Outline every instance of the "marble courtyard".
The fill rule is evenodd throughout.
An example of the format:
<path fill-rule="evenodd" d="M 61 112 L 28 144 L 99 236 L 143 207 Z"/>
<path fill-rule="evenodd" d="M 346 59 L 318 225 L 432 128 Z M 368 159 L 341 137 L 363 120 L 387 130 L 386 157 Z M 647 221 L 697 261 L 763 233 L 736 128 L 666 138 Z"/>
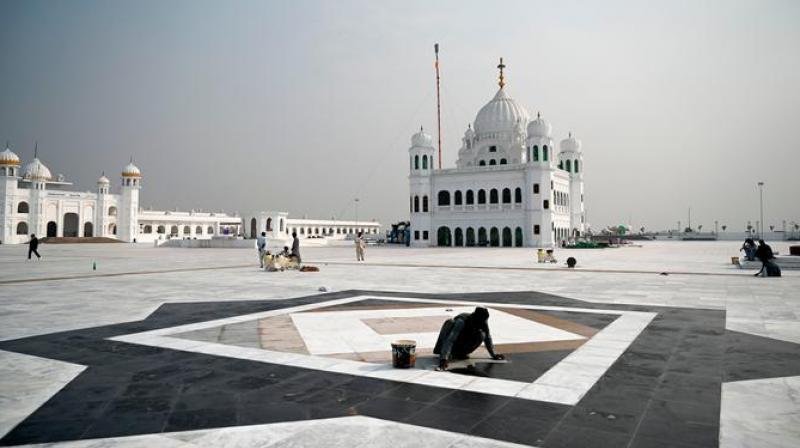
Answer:
<path fill-rule="evenodd" d="M 644 242 L 641 246 L 601 250 L 556 250 L 557 258 L 577 257 L 578 268 L 537 264 L 532 248 L 442 248 L 368 247 L 366 263 L 356 264 L 352 246 L 304 248 L 304 262 L 319 267 L 321 272 L 260 272 L 253 249 L 183 249 L 121 244 L 43 245 L 41 262 L 25 261 L 26 246 L 0 245 L 0 446 L 129 447 L 294 446 L 393 447 L 795 447 L 800 444 L 800 271 L 785 271 L 782 278 L 758 278 L 729 264 L 738 249 L 738 242 Z M 441 322 L 479 305 L 488 306 L 495 345 L 511 362 L 437 373 L 432 350 Z M 417 340 L 418 360 L 414 369 L 392 369 L 389 343 L 398 339 Z M 788 243 L 773 243 L 773 249 L 788 254 Z"/>

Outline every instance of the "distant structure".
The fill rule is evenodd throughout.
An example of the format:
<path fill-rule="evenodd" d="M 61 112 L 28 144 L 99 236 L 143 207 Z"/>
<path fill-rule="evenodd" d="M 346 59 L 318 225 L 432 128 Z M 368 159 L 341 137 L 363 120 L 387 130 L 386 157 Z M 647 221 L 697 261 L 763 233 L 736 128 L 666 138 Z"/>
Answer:
<path fill-rule="evenodd" d="M 0 155 L 0 242 L 7 244 L 19 244 L 27 242 L 31 233 L 41 237 L 106 237 L 128 242 L 150 242 L 171 239 L 210 239 L 215 237 L 232 236 L 254 237 L 265 230 L 271 238 L 289 239 L 293 230 L 303 237 L 345 238 L 360 231 L 366 234 L 377 234 L 380 228 L 378 222 L 295 219 L 289 219 L 287 212 L 259 212 L 250 214 L 246 219 L 220 212 L 176 211 L 163 211 L 145 210 L 140 207 L 139 194 L 142 187 L 142 173 L 132 160 L 121 170 L 117 191 L 112 192 L 110 179 L 103 175 L 97 180 L 96 192 L 78 192 L 71 189 L 73 184 L 64 180 L 63 176 L 54 176 L 37 156 L 23 168 L 19 157 L 8 146 Z"/>
<path fill-rule="evenodd" d="M 467 127 L 455 168 L 435 170 L 433 138 L 422 130 L 412 136 L 409 152 L 409 204 L 411 228 L 411 246 L 459 246 L 550 247 L 582 236 L 585 228 L 583 162 L 581 142 L 571 134 L 560 142 L 560 151 L 556 152 L 552 135 L 552 125 L 538 115 L 531 121 L 527 110 L 509 97 L 505 89 L 504 65 L 501 57 L 499 66 L 499 91 L 478 113 L 472 126 Z"/>

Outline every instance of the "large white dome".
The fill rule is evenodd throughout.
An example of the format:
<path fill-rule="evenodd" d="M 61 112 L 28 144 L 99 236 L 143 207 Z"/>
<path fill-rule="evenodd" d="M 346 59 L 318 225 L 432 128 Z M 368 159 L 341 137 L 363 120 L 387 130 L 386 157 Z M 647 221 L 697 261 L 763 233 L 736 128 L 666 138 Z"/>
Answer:
<path fill-rule="evenodd" d="M 520 122 L 525 127 L 529 120 L 529 115 L 526 109 L 518 104 L 505 93 L 504 89 L 500 88 L 492 100 L 482 107 L 478 113 L 475 120 L 475 131 L 479 134 L 490 132 L 507 131 L 514 131 Z"/>
<path fill-rule="evenodd" d="M 40 181 L 44 180 L 47 181 L 52 179 L 52 175 L 49 169 L 36 157 L 34 160 L 25 166 L 23 174 L 23 178 L 27 180 L 36 180 Z"/>
<path fill-rule="evenodd" d="M 7 146 L 3 152 L 0 152 L 0 166 L 6 166 L 10 165 L 12 166 L 16 166 L 20 165 L 20 160 L 18 156 L 14 152 L 10 150 Z"/>

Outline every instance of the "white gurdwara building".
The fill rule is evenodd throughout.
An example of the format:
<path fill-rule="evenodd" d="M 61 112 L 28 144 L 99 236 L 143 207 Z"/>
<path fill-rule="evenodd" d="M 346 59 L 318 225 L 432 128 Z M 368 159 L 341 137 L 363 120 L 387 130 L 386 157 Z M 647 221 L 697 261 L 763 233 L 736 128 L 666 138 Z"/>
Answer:
<path fill-rule="evenodd" d="M 582 143 L 571 134 L 560 142 L 560 152 L 556 150 L 552 136 L 552 126 L 539 115 L 532 121 L 525 108 L 510 98 L 504 88 L 503 64 L 501 58 L 499 89 L 494 97 L 478 112 L 474 122 L 465 132 L 455 168 L 435 169 L 432 137 L 421 130 L 411 137 L 409 185 L 410 189 L 411 245 L 416 246 L 455 246 L 552 247 L 566 240 L 573 240 L 583 235 L 585 227 Z"/>
<path fill-rule="evenodd" d="M 61 176 L 52 176 L 51 171 L 36 157 L 22 169 L 20 159 L 9 147 L 0 153 L 0 244 L 18 244 L 28 242 L 32 233 L 40 237 L 60 238 L 65 237 L 106 237 L 128 242 L 149 242 L 173 239 L 207 239 L 240 236 L 254 238 L 263 231 L 270 239 L 287 240 L 295 230 L 301 238 L 345 239 L 359 232 L 378 235 L 380 223 L 373 221 L 357 221 L 298 219 L 288 218 L 288 213 L 279 211 L 253 212 L 245 218 L 220 212 L 178 211 L 159 211 L 142 209 L 139 204 L 139 195 L 142 184 L 142 172 L 132 161 L 122 170 L 118 192 L 112 193 L 110 180 L 103 174 L 98 180 L 95 192 L 72 191 L 73 186 Z"/>

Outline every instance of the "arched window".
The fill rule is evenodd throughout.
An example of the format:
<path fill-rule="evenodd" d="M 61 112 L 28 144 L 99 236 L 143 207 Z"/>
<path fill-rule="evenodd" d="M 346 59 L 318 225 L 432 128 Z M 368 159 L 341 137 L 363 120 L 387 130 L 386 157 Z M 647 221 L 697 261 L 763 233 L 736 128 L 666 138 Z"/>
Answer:
<path fill-rule="evenodd" d="M 197 235 L 201 235 L 203 234 L 203 230 L 201 226 L 196 226 L 195 232 Z"/>
<path fill-rule="evenodd" d="M 190 226 L 184 226 L 183 229 L 183 234 L 186 235 L 190 234 L 191 232 Z"/>
<path fill-rule="evenodd" d="M 171 228 L 170 235 L 173 236 L 177 236 L 178 234 L 178 226 L 173 225 Z"/>
<path fill-rule="evenodd" d="M 419 202 L 419 196 L 414 196 L 413 202 L 414 200 L 413 211 L 415 212 L 419 212 L 420 205 Z"/>
<path fill-rule="evenodd" d="M 478 191 L 478 204 L 486 204 L 486 191 L 482 189 Z"/>
<path fill-rule="evenodd" d="M 515 203 L 522 203 L 522 192 L 521 188 L 517 187 L 515 190 Z"/>
<path fill-rule="evenodd" d="M 510 204 L 511 202 L 511 190 L 508 188 L 504 188 L 502 191 L 502 202 L 505 204 Z"/>
<path fill-rule="evenodd" d="M 475 232 L 473 228 L 469 227 L 466 231 L 466 246 L 471 247 L 475 245 Z"/>
<path fill-rule="evenodd" d="M 284 222 L 283 218 L 280 218 L 279 221 L 279 231 L 282 232 L 284 231 Z"/>
<path fill-rule="evenodd" d="M 29 207 L 28 203 L 23 201 L 19 203 L 17 209 L 17 213 L 25 214 L 29 213 Z"/>
<path fill-rule="evenodd" d="M 490 245 L 493 247 L 499 247 L 500 245 L 500 234 L 498 228 L 494 227 L 493 226 L 490 230 Z"/>
<path fill-rule="evenodd" d="M 422 168 L 424 170 L 428 168 L 428 158 L 424 156 L 423 155 Z"/>
<path fill-rule="evenodd" d="M 150 225 L 145 225 L 143 228 L 143 233 L 146 234 L 151 234 L 152 232 L 152 226 Z"/>
<path fill-rule="evenodd" d="M 57 235 L 58 228 L 57 223 L 53 221 L 49 221 L 47 225 L 46 236 L 49 237 L 56 237 Z"/>
<path fill-rule="evenodd" d="M 491 189 L 490 192 L 490 201 L 489 199 L 490 204 L 497 204 L 498 202 L 498 193 L 497 189 Z"/>
<path fill-rule="evenodd" d="M 501 158 L 503 159 L 500 159 L 500 163 L 498 164 L 502 165 L 506 165 L 507 164 L 507 160 L 505 158 Z"/>
<path fill-rule="evenodd" d="M 414 158 L 414 168 L 415 170 L 419 170 L 420 166 L 419 161 L 419 155 L 415 155 Z"/>
<path fill-rule="evenodd" d="M 495 159 L 492 159 L 489 161 L 489 165 L 492 166 L 496 165 L 497 164 Z"/>
<path fill-rule="evenodd" d="M 93 237 L 93 223 L 89 222 L 85 222 L 84 224 L 83 235 L 85 237 Z"/>
<path fill-rule="evenodd" d="M 463 202 L 462 197 L 462 192 L 459 190 L 454 193 L 454 205 L 462 205 Z"/>
<path fill-rule="evenodd" d="M 497 152 L 497 147 L 495 146 L 490 146 L 488 151 L 492 153 Z"/>
<path fill-rule="evenodd" d="M 481 226 L 478 230 L 478 245 L 482 247 L 487 245 L 488 243 L 487 232 L 485 228 Z"/>
<path fill-rule="evenodd" d="M 449 191 L 445 190 L 443 190 L 438 192 L 438 205 L 441 206 L 449 206 L 450 204 L 450 195 Z"/>
<path fill-rule="evenodd" d="M 423 212 L 428 212 L 429 206 L 428 196 L 424 194 L 423 199 Z"/>
<path fill-rule="evenodd" d="M 110 224 L 109 227 L 109 233 L 112 235 L 117 235 L 117 228 L 116 224 Z"/>
<path fill-rule="evenodd" d="M 305 228 L 301 227 L 300 230 L 299 234 L 300 233 L 302 235 L 306 234 L 305 233 Z"/>
<path fill-rule="evenodd" d="M 410 196 L 409 199 L 409 209 L 410 213 L 413 213 L 414 209 L 413 208 L 413 196 Z"/>
<path fill-rule="evenodd" d="M 577 173 L 579 172 L 579 160 L 576 159 L 574 162 L 574 172 Z"/>
<path fill-rule="evenodd" d="M 486 166 L 486 164 L 485 160 L 482 160 L 479 162 L 479 166 Z"/>
<path fill-rule="evenodd" d="M 165 234 L 165 226 L 161 225 L 157 227 L 157 233 L 160 234 Z"/>
<path fill-rule="evenodd" d="M 521 227 L 516 227 L 515 232 L 515 238 L 514 242 L 515 247 L 522 247 L 523 245 L 523 232 Z"/>
<path fill-rule="evenodd" d="M 266 225 L 266 231 L 272 231 L 272 218 L 270 217 L 271 218 L 267 218 Z"/>
<path fill-rule="evenodd" d="M 207 233 L 208 235 L 212 235 L 216 232 L 214 232 L 214 228 L 212 226 L 208 226 L 207 229 Z"/>
<path fill-rule="evenodd" d="M 502 233 L 502 246 L 505 247 L 512 247 L 512 232 L 510 228 L 508 227 L 504 227 Z"/>
<path fill-rule="evenodd" d="M 251 218 L 250 225 L 250 238 L 253 239 L 257 238 L 257 222 L 256 218 Z"/>
<path fill-rule="evenodd" d="M 464 245 L 463 230 L 460 228 L 456 228 L 454 232 L 454 245 L 457 247 L 461 247 Z"/>
<path fill-rule="evenodd" d="M 26 222 L 19 222 L 17 225 L 16 230 L 16 234 L 19 235 L 27 235 L 28 233 L 28 226 Z"/>
<path fill-rule="evenodd" d="M 117 214 L 117 207 L 113 206 L 110 206 L 108 210 L 108 216 L 116 216 Z"/>
<path fill-rule="evenodd" d="M 567 159 L 569 160 L 566 160 L 566 171 L 571 172 L 571 160 Z"/>
<path fill-rule="evenodd" d="M 563 170 L 564 168 L 563 161 L 559 161 L 558 166 L 558 168 Z"/>
<path fill-rule="evenodd" d="M 467 190 L 466 197 L 466 205 L 473 205 L 474 203 L 474 194 L 472 190 Z"/>
<path fill-rule="evenodd" d="M 429 163 L 430 169 L 434 169 L 433 156 L 431 156 L 429 157 L 430 161 Z"/>
<path fill-rule="evenodd" d="M 334 228 L 329 228 L 328 233 L 329 235 L 333 235 L 334 233 Z"/>
<path fill-rule="evenodd" d="M 548 161 L 548 149 L 547 145 L 544 145 L 543 148 L 543 161 Z"/>
<path fill-rule="evenodd" d="M 539 161 L 539 150 L 538 145 L 534 145 L 533 148 L 533 161 Z"/>

